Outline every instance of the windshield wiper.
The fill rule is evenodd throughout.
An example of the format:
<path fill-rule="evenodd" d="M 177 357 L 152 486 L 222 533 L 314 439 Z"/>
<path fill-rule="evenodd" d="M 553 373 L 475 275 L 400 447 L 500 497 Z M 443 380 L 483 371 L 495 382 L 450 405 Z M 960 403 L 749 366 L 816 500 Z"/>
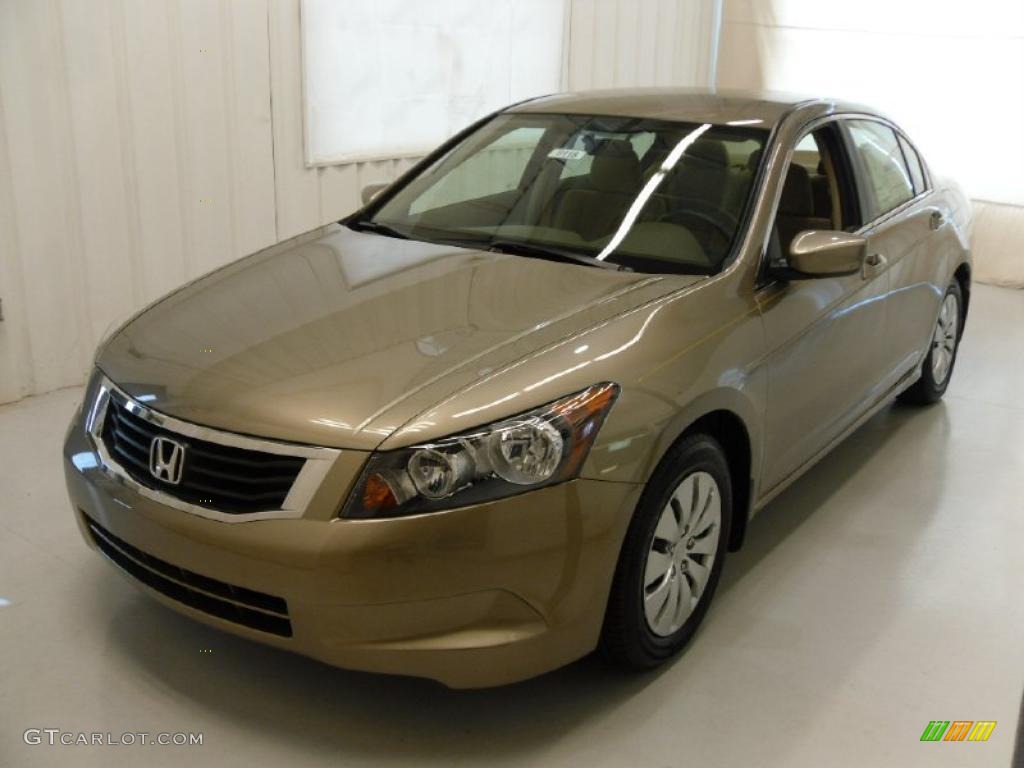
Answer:
<path fill-rule="evenodd" d="M 492 241 L 464 238 L 429 238 L 428 242 L 448 243 L 457 247 L 485 249 L 494 252 L 513 254 L 615 270 L 633 271 L 625 266 L 600 260 L 594 257 L 572 251 L 525 242 L 497 239 Z M 364 231 L 400 239 L 411 239 L 410 235 L 387 224 L 369 219 L 361 219 L 350 223 L 349 227 L 358 231 Z"/>
<path fill-rule="evenodd" d="M 579 264 L 613 270 L 632 271 L 625 266 L 600 260 L 594 257 L 571 251 L 525 242 L 502 240 L 494 240 L 487 243 L 487 249 L 494 252 L 513 254 L 547 259 L 557 261 Z"/>
<path fill-rule="evenodd" d="M 400 231 L 389 225 L 369 219 L 360 219 L 349 224 L 349 227 L 358 231 L 364 231 L 400 239 L 409 239 L 409 235 Z"/>

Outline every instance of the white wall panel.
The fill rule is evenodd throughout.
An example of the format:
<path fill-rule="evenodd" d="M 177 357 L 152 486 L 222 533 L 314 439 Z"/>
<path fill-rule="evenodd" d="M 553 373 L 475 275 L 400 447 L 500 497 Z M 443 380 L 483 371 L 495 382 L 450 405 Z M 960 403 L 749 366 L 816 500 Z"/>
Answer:
<path fill-rule="evenodd" d="M 33 391 L 33 370 L 29 362 L 31 358 L 30 340 L 28 334 L 17 331 L 25 327 L 26 306 L 23 298 L 25 294 L 20 259 L 14 257 L 19 251 L 16 210 L 11 182 L 12 172 L 9 154 L 3 102 L 0 98 L 0 286 L 3 290 L 3 304 L 0 308 L 7 320 L 0 323 L 0 403 L 15 400 Z M 0 5 L 0 25 L 5 21 L 4 9 Z M 0 52 L 0 67 L 4 61 Z"/>
<path fill-rule="evenodd" d="M 711 86 L 713 79 L 718 0 L 572 0 L 569 39 L 569 88 L 575 90 L 639 86 Z"/>
<path fill-rule="evenodd" d="M 140 298 L 139 266 L 136 257 L 135 202 L 131 128 L 121 86 L 121 68 L 115 60 L 112 17 L 120 11 L 111 4 L 91 4 L 62 0 L 59 5 L 69 112 L 70 152 L 67 178 L 76 180 L 78 189 L 70 190 L 80 223 L 79 241 L 67 243 L 71 257 L 81 269 L 81 294 L 89 326 L 78 343 L 102 334 L 111 317 L 129 315 Z"/>
<path fill-rule="evenodd" d="M 13 271 L 21 274 L 21 284 L 2 294 L 11 311 L 6 332 L 23 337 L 11 349 L 29 350 L 30 359 L 14 361 L 19 374 L 3 371 L 2 379 L 16 376 L 33 391 L 43 391 L 79 381 L 86 353 L 81 334 L 92 326 L 84 294 L 84 261 L 79 257 L 82 241 L 81 204 L 64 56 L 54 56 L 54 49 L 62 50 L 62 28 L 59 8 L 55 2 L 9 2 L 0 3 L 0 91 L 2 95 L 10 171 L 0 182 L 10 186 L 6 195 L 12 201 L 17 234 L 17 250 L 0 254 L 3 261 L 18 260 Z"/>
<path fill-rule="evenodd" d="M 973 201 L 973 246 L 975 257 L 975 272 L 977 279 L 987 283 L 1020 288 L 1024 287 L 1024 207 L 979 201 Z"/>
<path fill-rule="evenodd" d="M 125 100 L 133 139 L 129 149 L 133 162 L 135 221 L 131 223 L 137 232 L 138 250 L 135 256 L 141 279 L 140 303 L 152 300 L 185 281 L 190 272 L 188 263 L 190 234 L 185 213 L 190 208 L 181 108 L 183 86 L 178 63 L 181 55 L 178 43 L 178 17 L 172 5 L 122 2 L 120 22 Z"/>
<path fill-rule="evenodd" d="M 274 0 L 232 0 L 221 12 L 233 54 L 224 58 L 225 76 L 228 83 L 227 92 L 233 103 L 228 113 L 227 133 L 232 150 L 233 211 L 237 253 L 248 254 L 278 240 L 275 219 L 274 165 L 271 106 L 267 93 L 270 86 L 270 71 L 267 3 Z"/>
<path fill-rule="evenodd" d="M 298 0 L 290 2 L 271 2 L 270 7 L 271 88 L 273 93 L 274 151 L 275 158 L 277 231 L 279 239 L 285 239 L 315 227 L 321 219 L 320 204 L 320 178 L 317 169 L 306 169 L 303 159 L 303 110 L 301 84 L 302 75 Z"/>

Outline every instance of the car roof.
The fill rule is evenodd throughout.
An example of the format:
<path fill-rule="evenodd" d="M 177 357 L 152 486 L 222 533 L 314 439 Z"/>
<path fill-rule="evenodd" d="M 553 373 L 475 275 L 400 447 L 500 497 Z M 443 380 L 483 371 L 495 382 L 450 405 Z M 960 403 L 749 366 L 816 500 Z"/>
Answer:
<path fill-rule="evenodd" d="M 506 111 L 528 113 L 558 113 L 621 116 L 716 124 L 737 123 L 772 128 L 791 112 L 802 111 L 825 114 L 839 111 L 878 114 L 867 107 L 834 99 L 778 92 L 717 89 L 675 88 L 623 88 L 554 94 L 533 99 L 512 106 Z"/>

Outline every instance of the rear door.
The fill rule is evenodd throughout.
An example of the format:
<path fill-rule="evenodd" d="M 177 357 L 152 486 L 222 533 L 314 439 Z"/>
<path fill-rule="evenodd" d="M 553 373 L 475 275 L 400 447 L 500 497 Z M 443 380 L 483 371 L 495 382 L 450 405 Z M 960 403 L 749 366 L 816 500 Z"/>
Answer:
<path fill-rule="evenodd" d="M 887 390 L 912 369 L 925 349 L 938 305 L 933 284 L 935 269 L 929 257 L 930 243 L 935 228 L 941 223 L 934 207 L 929 203 L 930 195 L 917 154 L 892 126 L 884 122 L 865 118 L 843 120 L 857 177 L 865 226 L 860 233 L 868 238 L 868 254 L 889 274 L 886 301 L 886 326 L 883 340 L 883 384 Z M 908 152 L 912 152 L 912 162 L 908 164 Z"/>

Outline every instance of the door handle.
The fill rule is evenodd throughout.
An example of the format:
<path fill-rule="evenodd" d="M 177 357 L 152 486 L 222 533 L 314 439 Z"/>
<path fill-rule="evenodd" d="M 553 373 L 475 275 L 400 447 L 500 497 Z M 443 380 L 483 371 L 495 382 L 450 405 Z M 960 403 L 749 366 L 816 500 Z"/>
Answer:
<path fill-rule="evenodd" d="M 933 211 L 930 216 L 929 221 L 930 229 L 934 231 L 939 229 L 942 225 L 944 221 L 944 215 L 939 211 Z"/>
<path fill-rule="evenodd" d="M 875 276 L 883 271 L 888 262 L 887 258 L 882 253 L 874 253 L 865 257 L 862 266 L 861 274 L 863 279 L 868 279 Z"/>

